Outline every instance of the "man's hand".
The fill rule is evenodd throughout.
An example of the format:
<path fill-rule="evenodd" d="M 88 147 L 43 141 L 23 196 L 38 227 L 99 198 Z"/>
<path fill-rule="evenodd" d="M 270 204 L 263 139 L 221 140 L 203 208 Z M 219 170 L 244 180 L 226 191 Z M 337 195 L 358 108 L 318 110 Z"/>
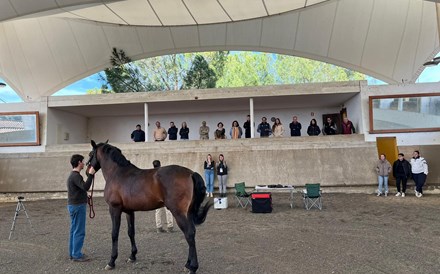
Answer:
<path fill-rule="evenodd" d="M 93 175 L 96 173 L 96 172 L 93 166 L 90 166 L 88 170 L 88 174 Z"/>

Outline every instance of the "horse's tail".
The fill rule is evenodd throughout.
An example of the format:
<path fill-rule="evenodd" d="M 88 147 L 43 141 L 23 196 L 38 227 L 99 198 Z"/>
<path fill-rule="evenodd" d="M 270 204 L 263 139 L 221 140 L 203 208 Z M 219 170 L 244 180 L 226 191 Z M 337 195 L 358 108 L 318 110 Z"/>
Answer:
<path fill-rule="evenodd" d="M 212 205 L 212 202 L 208 202 L 203 206 L 202 207 L 202 202 L 204 201 L 206 194 L 206 189 L 204 181 L 200 174 L 196 172 L 192 173 L 192 177 L 194 185 L 194 195 L 192 209 L 193 220 L 195 225 L 199 225 L 203 223 L 205 221 L 208 211 Z"/>

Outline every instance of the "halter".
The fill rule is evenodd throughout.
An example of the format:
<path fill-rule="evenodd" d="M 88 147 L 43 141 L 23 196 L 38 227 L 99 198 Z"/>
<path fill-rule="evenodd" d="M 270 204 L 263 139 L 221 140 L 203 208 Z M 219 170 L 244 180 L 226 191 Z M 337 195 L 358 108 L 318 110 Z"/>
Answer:
<path fill-rule="evenodd" d="M 92 187 L 90 195 L 87 196 L 87 202 L 89 206 L 89 218 L 93 219 L 95 216 L 95 214 L 93 202 L 93 198 L 94 184 L 95 179 L 93 176 L 92 183 Z M 90 157 L 86 164 L 87 166 L 87 170 L 91 163 L 92 158 L 95 156 L 95 150 L 94 150 L 89 153 L 89 157 Z"/>

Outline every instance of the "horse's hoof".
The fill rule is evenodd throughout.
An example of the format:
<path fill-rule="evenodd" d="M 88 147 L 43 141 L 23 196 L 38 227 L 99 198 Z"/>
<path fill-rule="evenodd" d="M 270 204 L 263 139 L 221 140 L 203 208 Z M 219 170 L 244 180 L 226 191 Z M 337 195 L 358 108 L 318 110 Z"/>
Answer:
<path fill-rule="evenodd" d="M 104 269 L 107 270 L 112 270 L 115 268 L 109 265 L 106 265 Z"/>
<path fill-rule="evenodd" d="M 136 259 L 134 259 L 128 258 L 127 261 L 127 263 L 132 263 L 136 261 Z"/>

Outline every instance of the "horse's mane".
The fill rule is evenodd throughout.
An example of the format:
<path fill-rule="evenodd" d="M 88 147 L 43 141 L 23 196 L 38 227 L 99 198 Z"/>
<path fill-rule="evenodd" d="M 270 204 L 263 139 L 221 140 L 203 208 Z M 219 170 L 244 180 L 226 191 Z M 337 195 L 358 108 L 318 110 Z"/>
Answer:
<path fill-rule="evenodd" d="M 102 143 L 98 145 L 98 147 L 102 145 L 103 146 L 102 149 L 103 153 L 108 155 L 112 161 L 113 161 L 119 165 L 117 166 L 126 167 L 131 165 L 130 161 L 125 158 L 120 149 L 109 144 L 106 144 Z"/>

